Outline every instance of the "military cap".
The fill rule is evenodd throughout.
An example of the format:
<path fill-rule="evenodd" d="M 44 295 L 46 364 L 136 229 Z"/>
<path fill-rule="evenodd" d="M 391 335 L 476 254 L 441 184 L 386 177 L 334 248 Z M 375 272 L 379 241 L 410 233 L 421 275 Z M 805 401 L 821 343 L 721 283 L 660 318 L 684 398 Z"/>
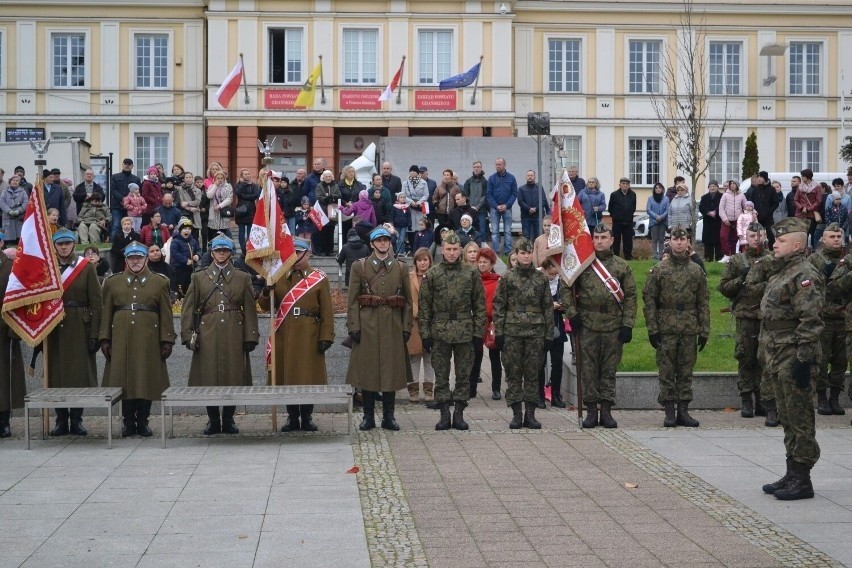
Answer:
<path fill-rule="evenodd" d="M 516 241 L 515 247 L 514 247 L 516 251 L 533 252 L 533 244 L 530 240 L 525 237 L 519 237 Z"/>
<path fill-rule="evenodd" d="M 70 242 L 77 242 L 77 235 L 73 232 L 65 228 L 61 228 L 53 234 L 52 240 L 54 244 Z"/>
<path fill-rule="evenodd" d="M 773 234 L 777 237 L 793 233 L 807 233 L 810 225 L 808 219 L 801 219 L 793 217 L 787 217 L 774 224 L 772 228 Z"/>
<path fill-rule="evenodd" d="M 679 224 L 671 229 L 671 238 L 689 238 L 689 230 L 681 225 Z"/>
<path fill-rule="evenodd" d="M 369 238 L 370 242 L 382 237 L 390 239 L 392 238 L 388 230 L 382 226 L 380 226 L 375 229 L 369 234 Z"/>
<path fill-rule="evenodd" d="M 843 232 L 843 230 L 837 222 L 833 222 L 831 223 L 825 227 L 824 232 Z"/>
<path fill-rule="evenodd" d="M 461 240 L 455 231 L 451 230 L 446 231 L 445 233 L 442 229 L 441 234 L 442 243 L 447 244 L 461 244 Z"/>
<path fill-rule="evenodd" d="M 211 250 L 221 250 L 225 249 L 230 251 L 231 253 L 235 253 L 235 248 L 232 240 L 223 234 L 218 235 L 211 241 L 210 246 Z"/>
<path fill-rule="evenodd" d="M 599 223 L 599 224 L 595 226 L 593 232 L 597 234 L 608 233 L 612 234 L 612 230 L 611 227 L 604 223 Z"/>
<path fill-rule="evenodd" d="M 125 246 L 124 253 L 125 258 L 128 258 L 132 256 L 141 256 L 146 257 L 148 252 L 146 246 L 136 241 L 132 241 L 129 245 Z"/>
<path fill-rule="evenodd" d="M 295 251 L 310 251 L 310 242 L 304 238 L 298 237 L 293 238 L 294 246 Z"/>
<path fill-rule="evenodd" d="M 747 227 L 747 231 L 754 232 L 759 232 L 763 230 L 763 226 L 760 223 L 756 222 L 751 222 Z"/>

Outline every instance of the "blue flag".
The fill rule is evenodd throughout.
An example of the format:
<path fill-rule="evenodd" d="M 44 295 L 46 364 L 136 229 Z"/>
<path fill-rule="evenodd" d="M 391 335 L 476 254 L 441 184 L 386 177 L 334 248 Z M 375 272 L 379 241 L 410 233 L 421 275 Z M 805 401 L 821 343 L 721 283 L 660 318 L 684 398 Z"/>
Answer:
<path fill-rule="evenodd" d="M 440 81 L 439 86 L 439 90 L 448 90 L 466 87 L 474 83 L 478 76 L 480 70 L 481 62 L 478 63 L 466 72 Z"/>

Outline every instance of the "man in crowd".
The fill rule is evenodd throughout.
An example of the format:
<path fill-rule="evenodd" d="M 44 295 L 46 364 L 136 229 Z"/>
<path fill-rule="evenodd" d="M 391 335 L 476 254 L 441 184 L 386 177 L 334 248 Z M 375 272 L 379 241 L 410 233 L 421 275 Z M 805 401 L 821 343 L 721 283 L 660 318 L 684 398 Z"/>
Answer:
<path fill-rule="evenodd" d="M 402 180 L 397 176 L 392 173 L 392 166 L 389 161 L 381 164 L 381 174 L 384 187 L 386 187 L 392 196 L 396 196 L 402 189 Z M 416 174 L 420 177 L 419 167 L 418 165 Z"/>
<path fill-rule="evenodd" d="M 306 176 L 304 186 L 304 193 L 309 199 L 312 206 L 316 201 L 316 188 L 319 184 L 321 180 L 323 171 L 326 169 L 326 160 L 322 158 L 314 158 L 312 165 L 312 172 Z"/>
<path fill-rule="evenodd" d="M 474 217 L 477 222 L 478 240 L 485 243 L 487 229 L 488 217 L 487 195 L 488 183 L 483 170 L 481 161 L 477 160 L 472 163 L 472 174 L 464 183 L 462 191 L 468 198 L 468 201 L 471 207 L 476 213 Z"/>
<path fill-rule="evenodd" d="M 609 211 L 612 221 L 612 232 L 614 240 L 613 251 L 617 257 L 620 253 L 623 241 L 624 260 L 632 260 L 633 238 L 634 233 L 633 224 L 633 219 L 636 209 L 636 193 L 631 189 L 629 177 L 622 177 L 619 182 L 619 189 L 610 195 Z"/>
<path fill-rule="evenodd" d="M 795 217 L 796 210 L 795 199 L 797 193 L 801 182 L 801 176 L 793 176 L 790 181 L 791 189 L 785 198 L 785 202 L 787 217 Z"/>
<path fill-rule="evenodd" d="M 583 178 L 578 176 L 578 167 L 575 165 L 571 165 L 567 170 L 568 175 L 573 187 L 574 187 L 575 191 L 580 191 L 586 187 L 586 182 Z"/>
<path fill-rule="evenodd" d="M 82 244 L 101 243 L 101 232 L 109 229 L 110 213 L 107 207 L 102 203 L 103 199 L 103 195 L 98 192 L 93 192 L 83 204 L 81 209 L 78 214 L 78 222 L 77 233 Z"/>
<path fill-rule="evenodd" d="M 539 236 L 541 223 L 539 221 L 539 209 L 541 209 L 542 217 L 549 215 L 550 209 L 547 196 L 542 187 L 536 180 L 536 173 L 532 170 L 526 171 L 526 183 L 518 189 L 518 203 L 521 210 L 521 217 L 522 231 L 523 235 L 532 242 Z"/>
<path fill-rule="evenodd" d="M 19 165 L 15 167 L 14 174 L 19 176 L 20 180 L 20 185 L 26 192 L 29 197 L 33 187 L 32 183 L 28 182 L 25 177 L 25 171 L 24 167 Z"/>
<path fill-rule="evenodd" d="M 757 214 L 758 222 L 766 229 L 769 244 L 769 248 L 773 248 L 774 238 L 771 228 L 774 221 L 773 216 L 775 211 L 784 198 L 780 187 L 776 190 L 771 184 L 767 171 L 761 171 L 758 175 L 756 184 L 752 185 L 747 191 L 745 196 L 747 201 L 751 201 L 754 205 L 754 209 Z"/>
<path fill-rule="evenodd" d="M 134 183 L 140 188 L 143 182 L 133 172 L 134 161 L 129 158 L 125 158 L 122 163 L 122 167 L 121 171 L 114 174 L 110 177 L 110 209 L 112 218 L 111 225 L 111 238 L 115 237 L 121 229 L 121 219 L 127 215 L 122 203 L 124 198 L 129 194 L 129 184 Z"/>
<path fill-rule="evenodd" d="M 506 162 L 504 158 L 500 157 L 495 160 L 495 173 L 488 178 L 487 193 L 487 200 L 490 213 L 492 240 L 492 249 L 499 254 L 500 249 L 500 224 L 502 221 L 503 231 L 503 254 L 509 254 L 512 249 L 512 238 L 511 234 L 512 224 L 512 208 L 518 196 L 518 187 L 515 177 L 506 170 Z"/>
<path fill-rule="evenodd" d="M 163 196 L 162 203 L 158 210 L 161 216 L 161 222 L 168 227 L 170 234 L 174 233 L 182 214 L 181 210 L 175 206 L 175 201 L 172 193 L 165 193 Z"/>
<path fill-rule="evenodd" d="M 67 207 L 65 200 L 64 191 L 60 179 L 60 170 L 56 168 L 48 171 L 45 167 L 43 188 L 45 204 L 46 209 L 56 208 L 59 212 L 58 227 L 64 227 L 67 222 Z"/>
<path fill-rule="evenodd" d="M 82 210 L 85 201 L 95 193 L 99 193 L 101 196 L 101 202 L 104 202 L 106 196 L 105 191 L 101 186 L 94 181 L 94 171 L 90 168 L 84 171 L 84 180 L 75 187 L 72 197 L 77 206 L 78 212 Z"/>

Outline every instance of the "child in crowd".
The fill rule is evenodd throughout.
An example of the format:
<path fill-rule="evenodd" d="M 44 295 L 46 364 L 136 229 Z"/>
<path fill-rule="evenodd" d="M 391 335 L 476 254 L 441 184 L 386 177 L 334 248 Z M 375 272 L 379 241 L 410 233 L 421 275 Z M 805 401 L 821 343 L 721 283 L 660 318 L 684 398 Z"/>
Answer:
<path fill-rule="evenodd" d="M 372 190 L 371 201 L 374 209 L 376 220 L 376 227 L 390 221 L 392 216 L 390 203 L 384 201 L 381 194 L 381 188 Z"/>
<path fill-rule="evenodd" d="M 135 183 L 128 184 L 129 194 L 123 198 L 122 205 L 131 219 L 133 230 L 138 233 L 141 229 L 142 214 L 146 210 L 147 206 L 145 199 L 141 195 L 139 186 Z"/>
<path fill-rule="evenodd" d="M 476 230 L 472 225 L 472 217 L 467 214 L 463 214 L 460 219 L 460 228 L 458 232 L 458 235 L 461 241 L 462 246 L 466 246 L 470 242 L 477 242 L 477 238 L 478 234 Z"/>
<path fill-rule="evenodd" d="M 109 263 L 101 257 L 99 248 L 95 246 L 88 246 L 84 252 L 84 256 L 91 265 L 95 268 L 97 277 L 99 282 L 102 283 L 105 278 L 111 274 Z"/>
<path fill-rule="evenodd" d="M 431 251 L 434 240 L 434 232 L 431 225 L 431 221 L 427 217 L 422 217 L 418 222 L 418 229 L 414 236 L 412 250 L 416 251 L 420 248 L 425 248 Z"/>
<path fill-rule="evenodd" d="M 199 243 L 192 235 L 193 224 L 186 218 L 181 218 L 178 224 L 179 233 L 171 239 L 170 264 L 174 270 L 174 280 L 171 287 L 176 291 L 179 298 L 183 298 L 189 286 L 194 268 L 200 259 Z"/>
<path fill-rule="evenodd" d="M 747 244 L 746 232 L 749 225 L 754 222 L 758 222 L 756 213 L 754 209 L 754 204 L 750 201 L 746 201 L 744 204 L 744 209 L 738 218 L 736 226 L 737 227 L 738 245 L 740 249 Z"/>
<path fill-rule="evenodd" d="M 825 224 L 837 223 L 846 235 L 847 231 L 848 213 L 847 207 L 842 204 L 843 195 L 837 190 L 831 192 L 825 203 L 824 212 L 825 212 L 824 219 Z"/>
<path fill-rule="evenodd" d="M 301 200 L 300 206 L 295 209 L 296 229 L 297 236 L 310 240 L 312 235 L 317 230 L 309 215 L 311 211 L 310 200 L 306 195 Z"/>
<path fill-rule="evenodd" d="M 347 241 L 343 246 L 337 257 L 337 263 L 342 266 L 345 262 L 345 284 L 348 288 L 352 264 L 359 259 L 368 257 L 371 253 L 370 247 L 364 242 L 362 238 L 355 229 L 350 229 L 347 234 Z"/>
<path fill-rule="evenodd" d="M 393 215 L 393 219 L 392 223 L 399 236 L 396 245 L 396 252 L 397 256 L 404 255 L 406 246 L 407 234 L 411 225 L 411 212 L 404 193 L 400 192 L 397 196 L 397 203 L 394 204 Z"/>
<path fill-rule="evenodd" d="M 54 208 L 50 208 L 47 212 L 48 227 L 50 232 L 51 237 L 58 230 L 59 226 L 58 224 L 59 220 L 59 213 L 58 209 Z"/>

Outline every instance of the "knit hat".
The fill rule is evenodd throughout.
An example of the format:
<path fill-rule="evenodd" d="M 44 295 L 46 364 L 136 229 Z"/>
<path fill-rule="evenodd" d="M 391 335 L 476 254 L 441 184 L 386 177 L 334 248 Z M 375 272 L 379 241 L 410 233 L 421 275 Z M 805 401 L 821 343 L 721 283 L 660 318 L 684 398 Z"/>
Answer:
<path fill-rule="evenodd" d="M 413 165 L 411 165 L 409 169 L 409 173 L 414 172 L 419 174 L 419 166 L 415 164 Z"/>
<path fill-rule="evenodd" d="M 133 182 L 132 182 L 128 184 L 128 190 L 131 191 L 135 189 L 139 190 L 139 185 Z"/>
<path fill-rule="evenodd" d="M 831 195 L 832 199 L 836 200 L 838 199 L 842 199 L 842 196 L 840 192 L 836 191 L 832 191 Z"/>
<path fill-rule="evenodd" d="M 749 207 L 755 208 L 754 207 L 754 203 L 750 201 L 745 201 L 743 206 L 744 208 Z"/>
<path fill-rule="evenodd" d="M 146 171 L 147 176 L 148 175 L 158 175 L 159 173 L 158 169 L 154 166 L 150 166 Z"/>
<path fill-rule="evenodd" d="M 770 180 L 770 178 L 768 172 L 764 171 L 760 171 L 758 174 L 758 176 L 762 178 L 767 182 L 771 181 Z"/>
<path fill-rule="evenodd" d="M 463 214 L 460 219 L 460 221 L 464 221 L 466 218 L 472 225 L 472 217 L 468 214 Z"/>

